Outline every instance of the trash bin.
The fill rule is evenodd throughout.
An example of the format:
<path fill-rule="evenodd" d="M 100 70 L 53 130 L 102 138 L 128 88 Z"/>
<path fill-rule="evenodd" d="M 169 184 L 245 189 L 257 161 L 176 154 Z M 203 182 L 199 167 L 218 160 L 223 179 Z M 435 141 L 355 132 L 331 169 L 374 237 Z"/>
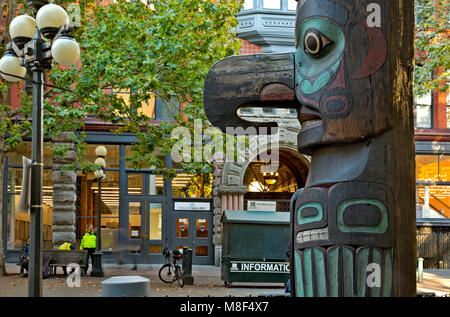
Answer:
<path fill-rule="evenodd" d="M 290 214 L 286 212 L 242 211 L 235 211 L 225 210 L 222 217 L 223 229 L 221 278 L 228 287 L 234 282 L 269 283 L 286 283 L 289 278 L 289 260 L 286 254 L 288 246 L 290 230 Z"/>

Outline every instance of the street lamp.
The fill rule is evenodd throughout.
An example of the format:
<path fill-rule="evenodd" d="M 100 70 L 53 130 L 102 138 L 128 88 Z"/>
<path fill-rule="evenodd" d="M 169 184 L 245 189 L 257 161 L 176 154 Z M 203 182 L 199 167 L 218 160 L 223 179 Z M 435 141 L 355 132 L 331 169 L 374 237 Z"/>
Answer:
<path fill-rule="evenodd" d="M 45 82 L 44 72 L 51 69 L 52 59 L 65 66 L 74 65 L 79 61 L 80 51 L 78 44 L 72 39 L 73 43 L 66 44 L 66 38 L 70 38 L 69 18 L 64 9 L 54 4 L 49 4 L 48 0 L 31 0 L 26 3 L 35 9 L 36 19 L 27 15 L 21 15 L 14 18 L 10 24 L 9 31 L 12 41 L 7 44 L 7 51 L 0 60 L 0 74 L 6 81 L 15 82 L 25 77 L 30 80 L 26 73 L 32 73 L 32 91 L 33 101 L 32 124 L 32 152 L 31 175 L 30 222 L 29 297 L 42 297 L 42 256 L 43 234 L 42 216 L 43 154 L 43 89 Z"/>
<path fill-rule="evenodd" d="M 102 263 L 101 240 L 101 190 L 102 180 L 105 176 L 104 171 L 106 164 L 105 158 L 107 154 L 107 149 L 103 146 L 99 146 L 95 149 L 95 153 L 97 157 L 94 164 L 100 167 L 100 169 L 96 170 L 94 174 L 98 181 L 98 200 L 97 221 L 98 225 L 97 234 L 97 249 L 93 256 L 93 261 L 92 265 L 91 276 L 104 277 L 104 272 Z"/>

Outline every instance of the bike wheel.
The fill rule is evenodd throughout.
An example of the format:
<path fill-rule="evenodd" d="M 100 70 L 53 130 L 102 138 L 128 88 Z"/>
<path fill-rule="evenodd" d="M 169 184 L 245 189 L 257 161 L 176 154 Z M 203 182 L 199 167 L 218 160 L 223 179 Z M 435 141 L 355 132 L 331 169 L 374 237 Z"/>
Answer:
<path fill-rule="evenodd" d="M 184 275 L 181 268 L 178 266 L 176 266 L 175 271 L 176 276 L 177 280 L 179 286 L 182 287 L 184 286 Z"/>
<path fill-rule="evenodd" d="M 158 274 L 160 279 L 164 282 L 169 284 L 173 282 L 175 277 L 176 277 L 175 272 L 172 265 L 170 264 L 164 264 L 160 269 Z"/>

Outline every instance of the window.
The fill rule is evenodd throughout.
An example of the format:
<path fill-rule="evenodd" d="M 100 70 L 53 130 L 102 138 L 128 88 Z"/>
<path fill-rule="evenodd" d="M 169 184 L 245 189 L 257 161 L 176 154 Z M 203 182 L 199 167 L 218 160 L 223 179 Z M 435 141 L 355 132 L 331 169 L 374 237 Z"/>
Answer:
<path fill-rule="evenodd" d="M 422 129 L 432 129 L 432 94 L 430 93 L 422 97 L 415 99 L 414 117 L 415 119 L 415 128 Z"/>
<path fill-rule="evenodd" d="M 446 112 L 447 124 L 447 128 L 450 129 L 450 91 L 447 92 L 446 101 Z"/>
<path fill-rule="evenodd" d="M 416 187 L 416 204 L 423 207 L 420 207 L 427 217 L 431 215 L 441 217 L 443 216 L 450 217 L 450 186 L 440 185 L 436 185 L 428 183 L 418 183 Z M 450 181 L 450 155 L 444 154 L 434 155 L 416 155 L 416 181 L 421 182 Z M 427 203 L 429 208 L 426 212 L 423 208 Z"/>
<path fill-rule="evenodd" d="M 8 156 L 7 183 L 7 211 L 7 249 L 22 249 L 24 244 L 29 240 L 30 214 L 26 212 L 21 212 L 17 211 L 17 207 L 22 189 L 22 177 L 23 173 L 22 164 L 22 155 L 31 159 L 31 142 L 23 142 L 15 147 L 14 151 L 10 152 Z M 43 247 L 48 249 L 52 248 L 52 226 L 53 204 L 52 169 L 51 170 L 52 158 L 52 153 L 49 148 L 49 144 L 45 142 L 44 147 L 43 193 L 43 206 L 42 210 L 43 214 Z"/>
<path fill-rule="evenodd" d="M 297 1 L 295 0 L 288 0 L 288 10 L 293 10 L 295 11 L 297 7 Z"/>
<path fill-rule="evenodd" d="M 245 0 L 243 6 L 243 10 L 248 10 L 253 9 L 253 0 Z"/>
<path fill-rule="evenodd" d="M 176 114 L 180 112 L 180 103 L 177 99 L 176 96 L 172 96 L 169 100 L 164 100 L 155 96 L 154 94 L 148 94 L 147 96 L 148 98 L 142 106 L 138 109 L 139 113 L 147 116 L 152 119 L 158 120 L 169 121 L 173 120 Z M 113 91 L 113 93 L 124 100 L 125 104 L 130 105 L 130 100 L 131 92 L 127 91 Z"/>
<path fill-rule="evenodd" d="M 91 223 L 96 231 L 98 227 L 97 217 L 98 211 L 98 200 L 99 194 L 101 199 L 101 237 L 103 250 L 118 250 L 119 222 L 119 170 L 119 145 L 110 145 L 102 144 L 107 150 L 106 160 L 105 177 L 101 183 L 101 193 L 99 193 L 98 181 L 92 172 L 84 172 L 80 170 L 77 171 L 77 180 L 76 184 L 77 188 L 76 219 L 76 240 L 78 248 L 88 225 Z M 83 159 L 90 162 L 94 162 L 96 158 L 95 150 L 99 144 L 89 144 L 84 155 Z"/>
<path fill-rule="evenodd" d="M 195 198 L 208 197 L 212 197 L 212 173 L 208 173 L 196 174 L 196 175 L 180 172 L 172 181 L 172 192 L 173 197 Z"/>
<path fill-rule="evenodd" d="M 281 1 L 279 0 L 263 0 L 263 8 L 266 9 L 281 9 Z"/>

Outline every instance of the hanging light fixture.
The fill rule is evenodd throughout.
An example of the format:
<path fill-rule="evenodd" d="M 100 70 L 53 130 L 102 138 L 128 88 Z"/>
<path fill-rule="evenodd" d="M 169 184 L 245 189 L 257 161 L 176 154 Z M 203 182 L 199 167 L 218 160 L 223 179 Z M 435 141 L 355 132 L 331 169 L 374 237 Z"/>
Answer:
<path fill-rule="evenodd" d="M 263 174 L 264 180 L 267 185 L 272 185 L 276 183 L 278 178 L 278 172 L 272 172 L 268 173 L 264 172 Z"/>

